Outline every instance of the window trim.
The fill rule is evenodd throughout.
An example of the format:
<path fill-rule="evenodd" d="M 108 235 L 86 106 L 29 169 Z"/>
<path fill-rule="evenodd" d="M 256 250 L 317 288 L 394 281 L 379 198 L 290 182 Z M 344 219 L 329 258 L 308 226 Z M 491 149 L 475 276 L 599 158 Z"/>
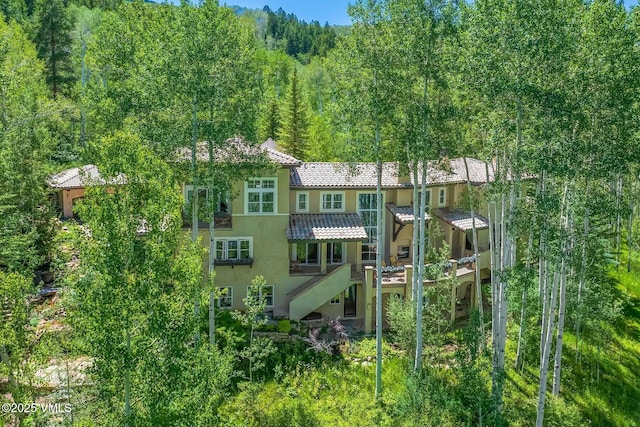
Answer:
<path fill-rule="evenodd" d="M 327 242 L 327 260 L 326 260 L 328 265 L 341 265 L 345 263 L 346 255 L 346 251 L 345 242 Z M 337 244 L 341 245 L 341 258 L 340 262 L 333 262 L 332 251 L 332 246 Z"/>
<path fill-rule="evenodd" d="M 307 191 L 299 191 L 297 192 L 296 193 L 296 212 L 301 213 L 308 213 L 309 211 L 309 201 L 310 203 L 309 196 L 309 192 Z M 305 202 L 306 208 L 301 210 L 300 205 L 300 196 L 303 195 L 306 197 Z"/>
<path fill-rule="evenodd" d="M 431 188 L 426 188 L 425 201 L 426 205 L 426 209 L 427 213 L 431 208 L 432 203 L 432 193 Z M 421 198 L 421 191 L 418 191 L 418 204 L 420 204 Z"/>
<path fill-rule="evenodd" d="M 267 288 L 271 288 L 271 304 L 265 304 L 265 308 L 273 308 L 275 305 L 275 285 L 266 284 L 261 287 L 263 288 L 259 289 L 258 301 L 262 301 L 263 296 L 262 293 L 262 289 Z M 247 297 L 249 296 L 252 286 L 247 286 Z"/>
<path fill-rule="evenodd" d="M 376 195 L 376 191 L 356 191 L 356 213 L 362 218 L 360 214 L 360 210 L 359 203 L 360 195 L 364 194 L 371 195 Z M 386 224 L 386 213 L 387 209 L 384 209 L 384 205 L 386 198 L 386 192 L 382 190 L 381 195 L 381 200 L 383 208 L 382 211 L 382 220 L 383 224 Z M 373 259 L 364 260 L 362 257 L 363 251 L 361 250 L 359 254 L 357 254 L 363 264 L 372 264 L 376 262 L 375 251 L 373 254 Z M 362 246 L 367 245 L 373 244 L 373 242 L 367 242 L 362 242 Z M 386 229 L 383 226 L 383 236 Z M 376 239 L 376 244 L 378 244 L 379 239 Z M 371 255 L 372 254 L 369 250 L 368 254 Z M 366 224 L 363 228 L 367 229 Z"/>
<path fill-rule="evenodd" d="M 319 212 L 345 212 L 345 204 L 346 200 L 344 191 L 320 191 L 319 208 Z M 324 208 L 324 195 L 331 195 L 331 208 Z M 335 203 L 334 196 L 339 194 L 341 197 L 341 208 L 337 208 L 337 209 L 333 207 Z"/>
<path fill-rule="evenodd" d="M 321 251 L 322 247 L 319 242 L 300 242 L 296 243 L 295 254 L 297 261 L 300 261 L 301 265 L 310 266 L 318 266 L 321 264 L 322 256 Z M 317 263 L 308 263 L 309 256 L 308 258 L 309 251 L 308 249 L 309 245 L 316 245 L 317 249 L 317 253 L 318 259 Z M 299 245 L 304 245 L 305 249 L 305 255 L 304 259 L 299 258 L 297 250 Z"/>
<path fill-rule="evenodd" d="M 216 191 L 217 195 L 222 195 L 218 201 L 214 212 L 216 216 L 221 215 L 231 215 L 232 201 L 229 191 Z M 189 192 L 193 192 L 195 186 L 191 185 L 183 185 L 183 200 L 184 198 L 183 212 L 187 213 L 191 209 L 192 205 L 191 201 L 189 199 Z M 198 185 L 197 190 L 198 192 L 203 191 L 205 192 L 205 207 L 208 211 L 209 198 L 210 196 L 209 187 Z M 226 212 L 222 212 L 221 207 L 221 202 L 226 206 L 227 210 Z M 201 221 L 203 222 L 209 222 L 208 221 Z"/>
<path fill-rule="evenodd" d="M 214 238 L 214 244 L 216 253 L 215 254 L 215 262 L 235 261 L 245 259 L 253 259 L 253 237 L 248 237 L 241 236 L 237 237 Z M 236 249 L 238 253 L 236 258 L 228 258 L 228 241 L 236 241 L 238 244 Z M 240 241 L 248 241 L 249 245 L 249 252 L 248 257 L 240 257 L 241 247 Z M 225 255 L 227 256 L 225 257 L 218 258 L 218 242 L 223 242 L 222 253 L 223 257 Z"/>
<path fill-rule="evenodd" d="M 438 207 L 442 207 L 446 206 L 447 198 L 446 191 L 446 187 L 440 187 L 438 191 Z"/>
<path fill-rule="evenodd" d="M 228 310 L 233 309 L 233 287 L 231 286 L 221 286 L 216 288 L 220 293 L 223 289 L 227 289 L 229 291 L 224 295 L 222 295 L 218 296 L 217 301 L 217 308 L 221 309 L 222 310 Z M 229 299 L 231 305 L 227 306 L 222 306 L 221 303 L 222 299 Z"/>
<path fill-rule="evenodd" d="M 278 177 L 250 177 L 245 180 L 244 185 L 244 209 L 246 215 L 274 215 L 278 213 Z M 260 194 L 260 212 L 249 212 L 249 192 L 256 192 Z M 262 212 L 262 194 L 266 193 L 273 193 L 273 212 Z M 274 187 L 269 189 L 259 188 L 249 188 L 249 181 L 261 181 L 261 186 L 263 181 L 274 181 Z"/>

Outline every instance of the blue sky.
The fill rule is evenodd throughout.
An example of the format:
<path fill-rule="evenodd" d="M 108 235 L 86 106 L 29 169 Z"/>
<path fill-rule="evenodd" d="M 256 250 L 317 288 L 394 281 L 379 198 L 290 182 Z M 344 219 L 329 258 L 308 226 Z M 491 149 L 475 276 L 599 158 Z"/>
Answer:
<path fill-rule="evenodd" d="M 351 0 L 220 0 L 220 4 L 235 5 L 241 6 L 253 9 L 262 9 L 266 4 L 274 11 L 281 7 L 288 13 L 294 13 L 298 18 L 309 22 L 313 20 L 318 20 L 322 26 L 326 21 L 333 25 L 350 25 L 350 19 L 347 13 L 347 6 Z M 624 0 L 625 5 L 628 7 L 634 6 L 638 4 L 638 0 Z M 169 0 L 175 3 L 179 3 L 179 0 Z"/>

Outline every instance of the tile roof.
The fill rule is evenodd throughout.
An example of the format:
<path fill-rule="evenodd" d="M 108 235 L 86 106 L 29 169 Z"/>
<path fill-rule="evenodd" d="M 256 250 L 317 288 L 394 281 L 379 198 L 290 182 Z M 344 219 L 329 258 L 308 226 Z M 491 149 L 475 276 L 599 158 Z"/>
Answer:
<path fill-rule="evenodd" d="M 291 214 L 289 217 L 289 225 L 287 229 L 287 239 L 290 241 L 311 241 L 315 240 L 324 241 L 336 240 L 341 241 L 366 241 L 368 237 L 367 233 L 359 216 L 354 213 L 338 213 L 336 214 Z"/>
<path fill-rule="evenodd" d="M 394 215 L 395 220 L 401 224 L 408 224 L 414 222 L 414 217 L 413 206 L 397 206 L 393 203 L 389 202 L 385 204 L 388 210 Z M 431 216 L 428 212 L 424 212 L 425 220 L 430 220 Z"/>
<path fill-rule="evenodd" d="M 427 185 L 431 185 L 457 183 L 466 183 L 467 179 L 464 158 L 455 158 L 450 160 L 443 159 L 437 162 L 433 161 L 427 162 L 428 171 L 427 180 Z M 486 163 L 480 160 L 472 158 L 466 158 L 469 171 L 469 178 L 471 183 L 476 185 L 486 183 L 487 181 L 487 174 Z M 489 181 L 494 181 L 494 168 L 492 164 L 488 164 Z M 418 177 L 418 185 L 420 184 L 422 175 L 419 170 Z M 413 176 L 411 178 L 413 184 Z"/>
<path fill-rule="evenodd" d="M 376 188 L 376 163 L 352 163 L 304 162 L 300 165 L 292 169 L 290 179 L 290 188 Z M 465 183 L 467 179 L 465 166 L 463 157 L 449 160 L 432 161 L 427 163 L 428 170 L 427 185 L 431 186 L 454 183 Z M 413 188 L 413 177 L 409 176 L 403 180 L 398 169 L 398 163 L 386 162 L 383 165 L 382 188 Z M 487 176 L 485 162 L 467 157 L 467 163 L 469 170 L 469 177 L 472 184 L 477 185 L 487 183 Z M 489 164 L 489 180 L 494 181 L 493 166 Z M 418 186 L 421 181 L 421 173 L 418 173 Z"/>
<path fill-rule="evenodd" d="M 435 209 L 436 216 L 445 222 L 462 231 L 472 230 L 473 227 L 471 214 L 469 211 L 459 210 L 452 211 L 446 208 Z M 476 213 L 475 216 L 476 230 L 489 229 L 489 223 L 487 219 Z"/>
<path fill-rule="evenodd" d="M 59 173 L 53 175 L 48 179 L 49 185 L 53 188 L 68 189 L 77 188 L 81 188 L 93 183 L 104 183 L 103 179 L 100 175 L 97 166 L 89 164 L 81 167 L 70 168 Z"/>
<path fill-rule="evenodd" d="M 376 167 L 376 163 L 360 163 L 352 164 L 344 162 L 328 163 L 330 162 L 305 162 L 292 170 L 290 178 L 290 187 L 295 188 L 312 187 L 325 188 L 323 187 L 340 188 L 375 188 L 377 179 Z M 411 184 L 400 183 L 398 177 L 398 168 L 396 163 L 383 162 L 382 188 L 395 188 L 409 186 Z"/>
<path fill-rule="evenodd" d="M 82 188 L 93 185 L 104 185 L 108 183 L 101 175 L 97 166 L 89 164 L 81 167 L 71 168 L 50 176 L 47 183 L 53 188 L 64 189 Z M 126 184 L 126 177 L 122 174 L 120 174 L 114 178 L 109 179 L 109 184 L 118 185 Z"/>
<path fill-rule="evenodd" d="M 222 162 L 247 163 L 255 159 L 262 154 L 266 154 L 270 161 L 284 167 L 299 166 L 302 162 L 294 157 L 278 151 L 275 148 L 275 143 L 270 144 L 268 140 L 258 147 L 250 145 L 247 141 L 239 137 L 227 139 L 222 147 L 218 146 L 214 147 L 214 156 L 216 161 Z M 205 141 L 197 143 L 196 152 L 197 161 L 209 161 L 208 143 Z M 176 159 L 189 161 L 191 158 L 191 147 L 181 147 L 176 152 Z"/>

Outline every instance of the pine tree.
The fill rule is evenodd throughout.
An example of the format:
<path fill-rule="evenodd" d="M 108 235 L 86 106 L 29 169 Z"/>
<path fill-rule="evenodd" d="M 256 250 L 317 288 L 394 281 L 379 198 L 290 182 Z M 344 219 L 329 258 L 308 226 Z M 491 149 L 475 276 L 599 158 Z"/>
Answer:
<path fill-rule="evenodd" d="M 61 92 L 65 92 L 69 83 L 73 80 L 71 54 L 71 46 L 72 42 L 71 33 L 73 25 L 66 8 L 62 0 L 37 0 L 35 11 L 36 28 L 35 41 L 39 57 L 45 62 L 47 69 L 47 82 L 51 88 L 54 98 Z"/>
<path fill-rule="evenodd" d="M 308 148 L 308 131 L 309 125 L 308 108 L 302 96 L 300 88 L 300 84 L 296 68 L 294 67 L 290 85 L 285 101 L 285 105 L 282 122 L 282 126 L 278 135 L 280 143 L 287 153 L 299 159 L 305 159 Z"/>
<path fill-rule="evenodd" d="M 258 137 L 260 142 L 270 138 L 275 140 L 280 132 L 281 124 L 280 110 L 279 107 L 278 102 L 275 96 L 268 96 L 263 105 L 263 108 L 260 115 L 258 123 Z"/>

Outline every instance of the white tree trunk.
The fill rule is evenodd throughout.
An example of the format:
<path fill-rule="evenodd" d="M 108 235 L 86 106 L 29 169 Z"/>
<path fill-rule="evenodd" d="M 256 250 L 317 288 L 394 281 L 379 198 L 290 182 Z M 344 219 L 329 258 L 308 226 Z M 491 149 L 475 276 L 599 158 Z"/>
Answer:
<path fill-rule="evenodd" d="M 426 228 L 424 212 L 426 209 L 426 179 L 428 172 L 427 162 L 422 162 L 423 167 L 421 181 L 420 209 L 419 232 L 419 238 L 418 277 L 416 315 L 416 351 L 414 365 L 414 371 L 419 372 L 421 368 L 423 340 L 422 326 L 423 308 L 424 282 L 424 275 L 425 253 L 426 247 L 425 242 Z"/>
<path fill-rule="evenodd" d="M 382 364 L 383 360 L 382 347 L 382 323 L 383 319 L 382 312 L 382 268 L 383 246 L 382 198 L 381 187 L 382 164 L 379 151 L 378 149 L 377 162 L 376 208 L 377 216 L 376 268 L 377 277 L 376 278 L 376 384 L 375 393 L 377 401 L 381 399 L 382 391 Z M 376 130 L 376 136 L 377 144 L 379 149 L 379 130 Z"/>
<path fill-rule="evenodd" d="M 480 323 L 481 345 L 484 346 L 484 321 L 483 304 L 481 282 L 479 264 L 480 266 L 480 256 L 478 246 L 477 230 L 476 225 L 475 207 L 473 204 L 473 199 L 471 199 L 472 203 L 470 207 L 472 222 L 472 232 L 473 248 L 476 261 L 475 275 L 476 297 L 476 302 L 479 311 Z M 473 191 L 470 179 L 467 158 L 463 158 L 465 166 L 467 185 L 467 190 L 469 194 L 469 198 L 473 196 Z"/>
<path fill-rule="evenodd" d="M 193 243 L 198 242 L 198 190 L 197 155 L 197 136 L 198 130 L 196 99 L 194 98 L 192 108 L 192 160 L 191 158 L 193 192 L 192 190 L 192 234 L 191 238 Z M 199 320 L 200 306 L 200 294 L 198 290 L 195 295 L 194 308 L 194 315 L 196 323 L 195 334 L 194 339 L 197 346 L 200 339 L 199 329 L 197 325 Z"/>
<path fill-rule="evenodd" d="M 549 357 L 551 348 L 552 332 L 554 328 L 555 312 L 555 308 L 557 296 L 557 291 L 560 273 L 556 272 L 554 275 L 552 294 L 550 300 L 550 306 L 548 311 L 547 309 L 547 319 L 543 319 L 547 324 L 546 332 L 547 336 L 544 341 L 545 345 L 543 351 L 542 362 L 540 366 L 540 376 L 537 411 L 536 427 L 543 427 L 544 411 L 546 396 L 547 381 L 549 364 Z"/>
<path fill-rule="evenodd" d="M 415 304 L 417 300 L 418 287 L 420 283 L 417 270 L 419 262 L 419 232 L 420 228 L 419 224 L 420 206 L 420 201 L 418 195 L 418 161 L 413 161 L 413 170 L 412 170 L 414 186 L 413 187 L 413 208 L 414 216 L 412 242 L 412 260 L 414 268 L 412 278 L 412 298 Z"/>
<path fill-rule="evenodd" d="M 566 300 L 566 276 L 565 265 L 563 261 L 562 265 L 560 285 L 560 297 L 558 315 L 558 324 L 556 344 L 554 360 L 554 375 L 552 393 L 557 396 L 559 394 L 561 373 L 561 362 L 563 343 L 563 336 Z"/>

